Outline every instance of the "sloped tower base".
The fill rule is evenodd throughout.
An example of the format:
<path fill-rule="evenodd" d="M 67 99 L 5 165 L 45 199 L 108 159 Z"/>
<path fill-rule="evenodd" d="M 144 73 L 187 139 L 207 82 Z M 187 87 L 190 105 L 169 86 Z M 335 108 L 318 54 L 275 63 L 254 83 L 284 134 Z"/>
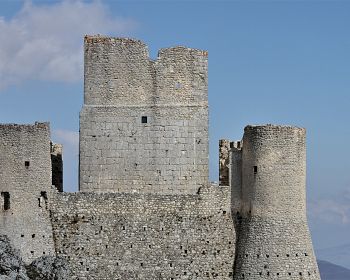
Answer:
<path fill-rule="evenodd" d="M 271 219 L 273 218 L 266 219 L 259 217 L 253 217 L 242 220 L 242 224 L 247 225 L 240 230 L 238 245 L 238 250 L 235 265 L 235 280 L 246 279 L 315 279 L 320 279 L 308 228 L 305 222 L 296 220 Z"/>

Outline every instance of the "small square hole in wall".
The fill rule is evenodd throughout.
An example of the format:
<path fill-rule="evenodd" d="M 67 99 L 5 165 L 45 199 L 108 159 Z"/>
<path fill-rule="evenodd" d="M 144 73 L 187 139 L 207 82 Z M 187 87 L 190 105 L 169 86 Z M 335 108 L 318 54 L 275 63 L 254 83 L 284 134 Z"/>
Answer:
<path fill-rule="evenodd" d="M 253 168 L 254 174 L 257 174 L 258 169 L 257 166 L 254 166 Z"/>
<path fill-rule="evenodd" d="M 30 162 L 29 161 L 25 161 L 25 166 L 27 169 L 30 165 Z"/>
<path fill-rule="evenodd" d="M 148 121 L 148 120 L 147 116 L 142 116 L 141 119 L 141 123 L 147 123 Z"/>

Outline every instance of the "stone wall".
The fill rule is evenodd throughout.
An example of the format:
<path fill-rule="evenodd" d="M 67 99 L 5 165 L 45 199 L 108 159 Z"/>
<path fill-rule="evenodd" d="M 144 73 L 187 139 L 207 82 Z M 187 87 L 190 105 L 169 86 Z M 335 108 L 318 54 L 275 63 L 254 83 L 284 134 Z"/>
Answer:
<path fill-rule="evenodd" d="M 85 86 L 84 105 L 80 115 L 80 191 L 109 192 L 119 191 L 124 192 L 195 193 L 199 186 L 208 184 L 208 115 L 207 92 L 207 54 L 203 51 L 179 47 L 160 50 L 157 60 L 153 61 L 149 59 L 147 47 L 140 41 L 128 39 L 97 37 L 85 37 Z"/>
<path fill-rule="evenodd" d="M 235 248 L 235 236 L 230 209 L 230 192 L 228 187 L 213 187 L 200 188 L 199 194 L 191 195 L 170 195 L 111 193 L 107 194 L 85 193 L 70 194 L 66 193 L 58 193 L 56 199 L 52 200 L 51 209 L 56 250 L 58 255 L 70 261 L 73 274 L 70 279 L 232 279 Z"/>
<path fill-rule="evenodd" d="M 47 204 L 47 195 L 51 190 L 51 169 L 50 146 L 50 138 L 49 125 L 46 123 L 36 123 L 33 125 L 20 125 L 12 124 L 0 125 L 0 190 L 1 194 L 0 201 L 0 234 L 8 235 L 16 248 L 20 250 L 24 261 L 28 262 L 40 256 L 54 254 L 54 249 L 52 235 L 52 231 Z"/>

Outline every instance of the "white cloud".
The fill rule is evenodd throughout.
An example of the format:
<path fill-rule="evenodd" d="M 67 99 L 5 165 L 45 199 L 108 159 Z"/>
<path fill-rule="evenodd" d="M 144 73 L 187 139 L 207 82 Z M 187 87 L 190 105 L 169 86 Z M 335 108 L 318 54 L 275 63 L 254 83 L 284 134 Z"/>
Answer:
<path fill-rule="evenodd" d="M 76 154 L 78 153 L 79 139 L 79 133 L 75 131 L 65 130 L 59 129 L 55 129 L 57 130 L 53 130 L 53 137 L 54 141 L 65 146 L 67 145 L 68 146 L 73 150 L 77 153 Z"/>
<path fill-rule="evenodd" d="M 318 200 L 314 200 L 309 202 L 308 207 L 310 218 L 319 220 L 327 223 L 336 224 L 350 225 L 350 189 L 349 189 L 337 194 L 336 196 Z"/>
<path fill-rule="evenodd" d="M 108 7 L 97 1 L 89 3 L 80 0 L 74 1 L 65 0 L 65 1 L 49 5 L 35 5 L 28 1 L 24 2 L 22 9 L 13 18 L 6 20 L 0 16 L 0 89 L 12 84 L 20 83 L 29 80 L 42 80 L 72 82 L 82 79 L 83 69 L 83 35 L 88 34 L 110 34 L 114 36 L 120 36 L 131 30 L 136 25 L 132 20 L 113 17 L 108 11 Z"/>

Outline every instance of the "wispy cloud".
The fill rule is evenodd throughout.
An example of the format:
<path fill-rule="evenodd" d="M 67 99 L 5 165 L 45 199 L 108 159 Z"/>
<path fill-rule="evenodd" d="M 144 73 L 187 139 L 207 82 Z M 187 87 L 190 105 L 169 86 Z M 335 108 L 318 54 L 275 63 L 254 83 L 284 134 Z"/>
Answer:
<path fill-rule="evenodd" d="M 70 147 L 68 148 L 75 150 L 77 154 L 78 153 L 79 139 L 79 133 L 75 131 L 65 130 L 59 129 L 55 129 L 57 130 L 53 130 L 53 137 L 54 141 L 60 144 L 66 145 Z"/>
<path fill-rule="evenodd" d="M 350 225 L 350 188 L 344 191 L 335 195 L 335 196 L 324 199 L 315 200 L 311 200 L 308 205 L 309 214 L 310 218 L 320 220 L 332 224 L 337 224 Z"/>
<path fill-rule="evenodd" d="M 12 18 L 8 20 L 0 16 L 0 89 L 12 84 L 20 83 L 29 80 L 42 80 L 72 82 L 82 79 L 83 67 L 83 58 L 82 43 L 84 34 L 101 34 L 124 35 L 135 27 L 135 22 L 129 19 L 113 17 L 108 11 L 108 7 L 98 1 L 90 2 L 65 0 L 61 2 L 49 5 L 34 5 L 29 1 L 25 1 L 21 10 Z"/>

